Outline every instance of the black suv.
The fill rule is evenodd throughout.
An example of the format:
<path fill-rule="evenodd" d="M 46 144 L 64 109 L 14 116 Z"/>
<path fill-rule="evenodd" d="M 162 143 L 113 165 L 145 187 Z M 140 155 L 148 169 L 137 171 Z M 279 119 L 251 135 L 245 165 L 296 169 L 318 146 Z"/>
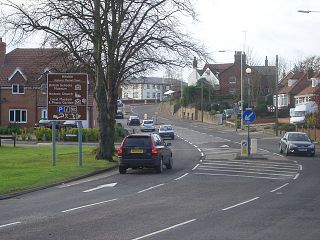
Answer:
<path fill-rule="evenodd" d="M 168 146 L 172 143 L 165 143 L 159 135 L 155 133 L 150 134 L 133 134 L 126 137 L 123 141 L 121 145 L 118 150 L 119 164 L 120 162 L 119 169 L 120 174 L 125 174 L 128 168 L 155 168 L 157 173 L 161 173 L 163 170 L 163 165 L 165 165 L 167 169 L 171 169 L 173 164 L 172 155 L 172 151 Z"/>

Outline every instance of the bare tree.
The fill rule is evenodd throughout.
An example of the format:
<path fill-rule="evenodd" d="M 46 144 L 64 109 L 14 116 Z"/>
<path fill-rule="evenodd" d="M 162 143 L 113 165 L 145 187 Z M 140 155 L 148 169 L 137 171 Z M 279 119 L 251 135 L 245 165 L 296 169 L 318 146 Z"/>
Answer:
<path fill-rule="evenodd" d="M 0 6 L 10 8 L 9 13 L 1 16 L 1 22 L 5 22 L 8 29 L 13 29 L 15 37 L 23 38 L 31 33 L 38 31 L 44 32 L 46 36 L 43 43 L 49 43 L 55 47 L 65 49 L 79 66 L 94 76 L 95 92 L 95 99 L 97 103 L 100 140 L 97 159 L 112 159 L 114 151 L 114 117 L 120 84 L 134 76 L 139 75 L 147 71 L 155 70 L 159 65 L 180 66 L 190 65 L 190 56 L 198 55 L 202 59 L 207 57 L 205 48 L 198 44 L 183 32 L 183 26 L 180 19 L 187 17 L 195 19 L 196 15 L 190 0 L 60 0 L 35 0 L 27 4 L 17 4 L 12 1 L 8 0 L 0 2 Z"/>

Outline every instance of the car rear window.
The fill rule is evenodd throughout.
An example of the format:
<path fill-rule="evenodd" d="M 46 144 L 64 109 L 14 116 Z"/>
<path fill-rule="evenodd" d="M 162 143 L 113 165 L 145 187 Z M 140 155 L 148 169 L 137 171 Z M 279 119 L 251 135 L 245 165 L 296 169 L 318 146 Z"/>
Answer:
<path fill-rule="evenodd" d="M 172 127 L 168 126 L 165 126 L 160 128 L 161 131 L 165 131 L 172 130 Z"/>
<path fill-rule="evenodd" d="M 140 122 L 139 119 L 131 119 L 131 123 L 139 123 Z"/>
<path fill-rule="evenodd" d="M 127 137 L 125 141 L 124 142 L 123 146 L 126 147 L 149 147 L 150 145 L 150 138 L 148 137 L 143 136 L 141 137 L 136 136 L 134 137 Z"/>
<path fill-rule="evenodd" d="M 309 137 L 307 135 L 301 134 L 289 134 L 288 136 L 288 140 L 293 141 L 310 141 Z"/>
<path fill-rule="evenodd" d="M 144 124 L 153 124 L 153 121 L 151 120 L 147 121 L 144 121 Z"/>

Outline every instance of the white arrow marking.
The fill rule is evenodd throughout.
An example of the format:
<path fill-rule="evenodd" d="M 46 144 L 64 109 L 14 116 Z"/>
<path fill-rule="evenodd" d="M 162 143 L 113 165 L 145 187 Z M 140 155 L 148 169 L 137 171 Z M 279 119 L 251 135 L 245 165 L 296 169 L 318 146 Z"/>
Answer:
<path fill-rule="evenodd" d="M 229 148 L 229 146 L 227 145 L 224 145 L 220 146 L 220 148 Z"/>
<path fill-rule="evenodd" d="M 114 186 L 118 184 L 116 183 L 109 183 L 111 184 L 107 184 L 101 185 L 97 187 L 83 191 L 85 193 L 97 190 L 102 188 L 109 187 L 114 187 Z"/>
<path fill-rule="evenodd" d="M 251 114 L 245 116 L 245 121 L 249 121 L 251 116 L 253 115 L 253 112 L 249 113 Z"/>

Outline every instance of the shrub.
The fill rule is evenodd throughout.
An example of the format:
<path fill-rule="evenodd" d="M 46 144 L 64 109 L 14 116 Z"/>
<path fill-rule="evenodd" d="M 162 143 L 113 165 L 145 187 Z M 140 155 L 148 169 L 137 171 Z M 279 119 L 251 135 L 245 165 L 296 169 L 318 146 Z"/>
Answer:
<path fill-rule="evenodd" d="M 40 127 L 35 130 L 35 132 L 36 140 L 41 141 L 41 140 L 44 141 L 50 141 L 48 140 L 52 139 L 52 130 L 50 128 Z"/>
<path fill-rule="evenodd" d="M 287 132 L 294 131 L 296 130 L 296 126 L 295 124 L 287 123 L 278 123 L 278 130 Z M 275 129 L 275 126 L 274 127 Z"/>

